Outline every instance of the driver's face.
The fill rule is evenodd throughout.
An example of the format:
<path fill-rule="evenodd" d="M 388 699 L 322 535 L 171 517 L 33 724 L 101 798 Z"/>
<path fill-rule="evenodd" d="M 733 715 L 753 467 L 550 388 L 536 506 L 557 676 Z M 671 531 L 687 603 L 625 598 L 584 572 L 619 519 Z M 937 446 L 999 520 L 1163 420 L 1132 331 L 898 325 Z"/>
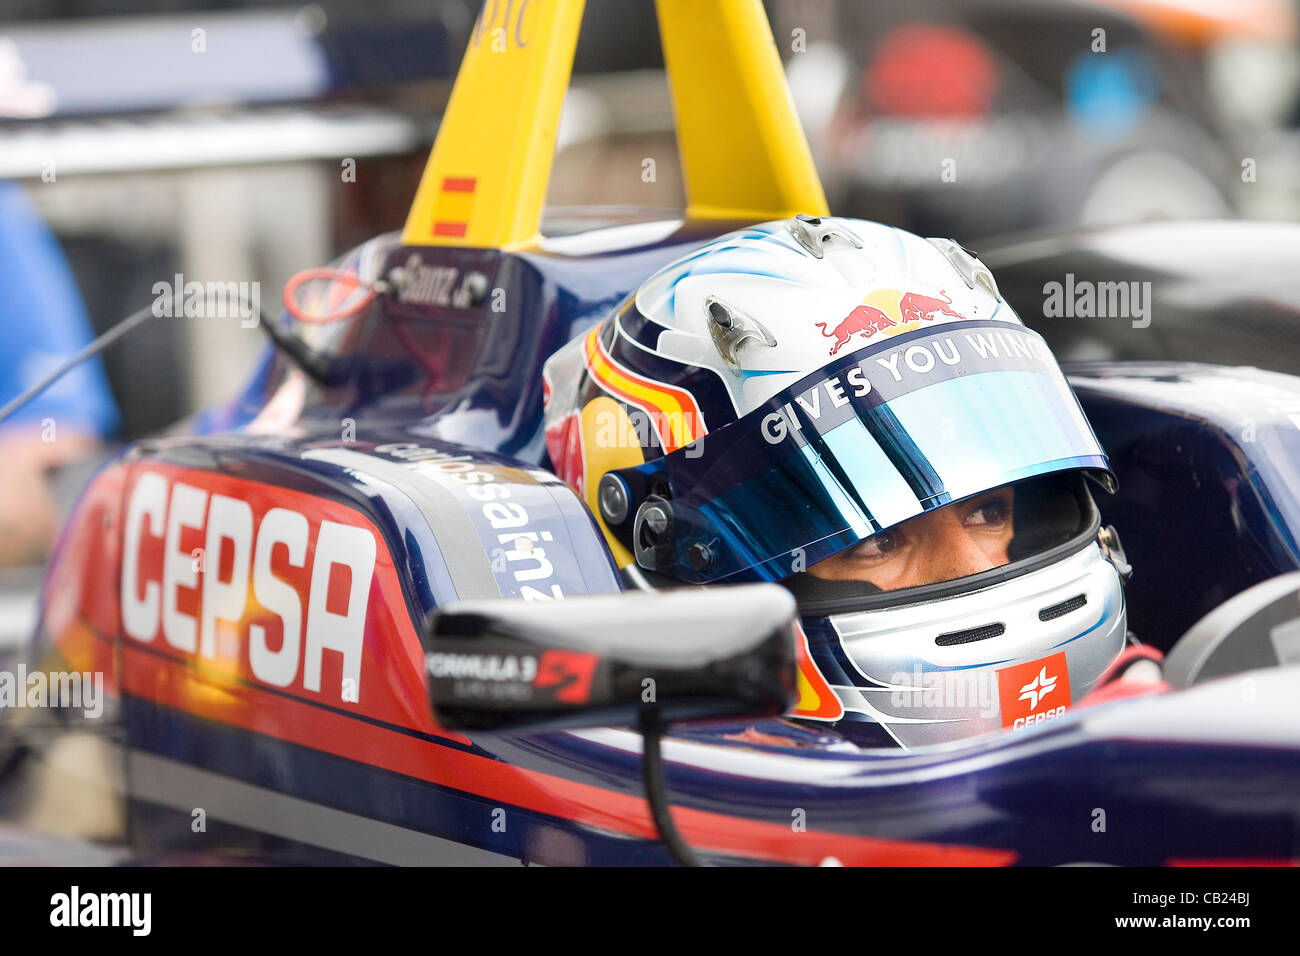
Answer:
<path fill-rule="evenodd" d="M 941 582 L 976 573 L 1008 563 L 1007 548 L 1013 533 L 1012 521 L 1014 490 L 1008 486 L 922 514 L 886 531 L 880 532 L 854 546 L 811 567 L 808 572 L 823 579 L 866 581 L 885 591 Z"/>

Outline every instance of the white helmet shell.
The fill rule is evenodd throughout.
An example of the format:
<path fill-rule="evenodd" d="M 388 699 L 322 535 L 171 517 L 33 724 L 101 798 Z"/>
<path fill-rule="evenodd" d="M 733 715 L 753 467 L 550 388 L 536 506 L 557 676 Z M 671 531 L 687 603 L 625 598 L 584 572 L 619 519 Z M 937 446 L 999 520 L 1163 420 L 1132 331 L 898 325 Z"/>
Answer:
<path fill-rule="evenodd" d="M 925 238 L 882 224 L 842 218 L 798 219 L 754 225 L 718 240 L 664 268 L 644 284 L 636 294 L 637 311 L 665 329 L 658 337 L 657 352 L 676 361 L 716 370 L 728 386 L 739 417 L 829 361 L 898 334 L 945 321 L 989 319 L 1024 325 L 1001 299 L 989 269 L 950 240 Z M 740 345 L 739 367 L 732 367 L 720 353 L 712 333 L 709 304 L 717 301 L 761 334 Z M 760 330 L 766 330 L 774 344 L 765 347 Z"/>

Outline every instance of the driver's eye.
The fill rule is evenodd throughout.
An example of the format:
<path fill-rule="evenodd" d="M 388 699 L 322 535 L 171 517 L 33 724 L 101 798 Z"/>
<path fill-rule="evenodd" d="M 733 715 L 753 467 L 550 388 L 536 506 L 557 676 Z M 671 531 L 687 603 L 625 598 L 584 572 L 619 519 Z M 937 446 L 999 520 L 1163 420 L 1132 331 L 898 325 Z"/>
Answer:
<path fill-rule="evenodd" d="M 856 556 L 868 558 L 885 556 L 899 548 L 902 542 L 902 535 L 896 531 L 881 531 L 860 543 L 855 550 Z"/>
<path fill-rule="evenodd" d="M 1001 499 L 995 499 L 982 503 L 968 515 L 965 523 L 969 526 L 994 526 L 1003 524 L 1010 520 L 1011 509 L 1008 503 Z"/>

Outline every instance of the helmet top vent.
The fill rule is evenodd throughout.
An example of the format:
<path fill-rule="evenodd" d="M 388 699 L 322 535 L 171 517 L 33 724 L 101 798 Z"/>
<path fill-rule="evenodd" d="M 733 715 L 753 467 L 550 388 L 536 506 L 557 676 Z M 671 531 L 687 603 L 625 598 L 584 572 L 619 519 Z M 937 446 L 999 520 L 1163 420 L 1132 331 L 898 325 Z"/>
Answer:
<path fill-rule="evenodd" d="M 837 241 L 845 242 L 858 249 L 863 249 L 863 244 L 856 236 L 824 219 L 801 214 L 788 221 L 789 232 L 802 248 L 817 259 L 824 259 L 824 245 Z"/>

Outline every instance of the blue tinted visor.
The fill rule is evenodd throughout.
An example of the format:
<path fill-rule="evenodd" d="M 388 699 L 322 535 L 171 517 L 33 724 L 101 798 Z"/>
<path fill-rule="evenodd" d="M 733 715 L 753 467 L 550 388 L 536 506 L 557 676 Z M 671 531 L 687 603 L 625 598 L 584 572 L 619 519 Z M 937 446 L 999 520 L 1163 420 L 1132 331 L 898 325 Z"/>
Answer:
<path fill-rule="evenodd" d="M 939 507 L 1026 478 L 1074 469 L 1087 469 L 1110 491 L 1115 483 L 1107 459 L 1047 345 L 1039 335 L 1023 326 L 1002 322 L 956 322 L 903 334 L 853 353 L 798 381 L 742 418 L 665 457 L 619 472 L 638 502 L 652 495 L 664 499 L 670 533 L 644 524 L 644 504 L 633 527 L 634 549 L 640 564 L 690 582 L 782 580 L 882 530 Z"/>

